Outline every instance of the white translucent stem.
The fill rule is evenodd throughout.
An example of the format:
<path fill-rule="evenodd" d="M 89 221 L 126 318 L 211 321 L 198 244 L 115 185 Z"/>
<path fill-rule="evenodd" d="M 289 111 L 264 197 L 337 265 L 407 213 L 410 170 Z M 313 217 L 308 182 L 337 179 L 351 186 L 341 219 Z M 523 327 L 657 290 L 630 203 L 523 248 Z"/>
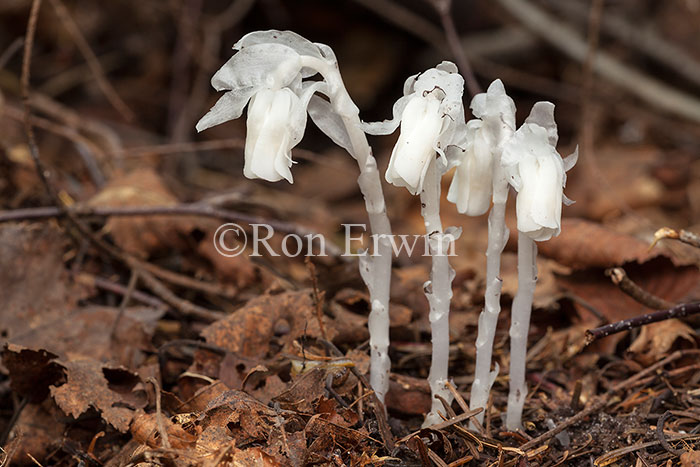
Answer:
<path fill-rule="evenodd" d="M 360 262 L 361 275 L 369 290 L 371 303 L 371 309 L 368 322 L 371 354 L 370 383 L 378 398 L 383 402 L 389 387 L 389 376 L 391 364 L 389 357 L 389 308 L 392 250 L 390 241 L 391 235 L 391 226 L 387 215 L 380 175 L 365 134 L 362 130 L 358 109 L 348 94 L 337 66 L 312 57 L 302 56 L 303 65 L 315 69 L 321 74 L 328 85 L 330 102 L 336 112 L 342 119 L 351 142 L 353 156 L 356 160 L 360 169 L 358 183 L 364 198 L 372 235 L 376 237 L 375 250 L 371 255 L 365 255 Z"/>
<path fill-rule="evenodd" d="M 476 358 L 475 375 L 470 394 L 470 409 L 482 408 L 486 409 L 491 387 L 498 373 L 498 365 L 491 371 L 493 344 L 498 321 L 498 317 L 501 310 L 500 302 L 502 283 L 500 276 L 501 255 L 506 243 L 509 232 L 505 223 L 505 212 L 508 188 L 500 166 L 500 162 L 497 162 L 494 177 L 494 202 L 488 218 L 488 243 L 486 255 L 487 259 L 485 306 L 479 317 L 476 345 Z M 481 411 L 475 418 L 479 423 L 483 422 L 485 411 Z"/>
<path fill-rule="evenodd" d="M 448 379 L 449 347 L 449 315 L 452 292 L 451 285 L 454 273 L 449 264 L 448 257 L 450 249 L 450 241 L 443 231 L 439 212 L 440 206 L 440 184 L 441 172 L 437 166 L 439 160 L 433 159 L 429 164 L 420 196 L 422 208 L 421 212 L 424 219 L 432 263 L 430 281 L 425 284 L 425 291 L 430 307 L 429 319 L 431 326 L 432 354 L 431 366 L 429 374 L 429 383 L 431 390 L 432 407 L 425 420 L 423 426 L 428 426 L 443 421 L 439 414 L 446 416 L 442 402 L 434 396 L 439 395 L 449 403 L 452 399 L 452 395 L 446 386 Z"/>
<path fill-rule="evenodd" d="M 519 231 L 518 236 L 518 289 L 512 305 L 511 327 L 509 332 L 510 336 L 510 370 L 509 377 L 510 383 L 506 419 L 506 426 L 508 430 L 515 430 L 521 427 L 522 411 L 527 393 L 526 376 L 526 363 L 527 341 L 533 299 L 537 276 L 536 258 L 537 250 L 536 243 L 526 235 Z"/>

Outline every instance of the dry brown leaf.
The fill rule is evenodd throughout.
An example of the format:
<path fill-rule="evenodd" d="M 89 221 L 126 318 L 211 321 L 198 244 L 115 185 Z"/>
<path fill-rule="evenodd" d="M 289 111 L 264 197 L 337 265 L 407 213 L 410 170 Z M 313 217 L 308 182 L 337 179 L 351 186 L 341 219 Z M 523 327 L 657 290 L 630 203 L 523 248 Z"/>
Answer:
<path fill-rule="evenodd" d="M 650 324 L 642 327 L 639 335 L 630 346 L 628 350 L 635 356 L 635 359 L 645 364 L 649 365 L 659 360 L 668 354 L 675 342 L 679 339 L 683 339 L 695 346 L 695 340 L 696 334 L 692 328 L 678 319 L 672 319 Z"/>
<path fill-rule="evenodd" d="M 58 356 L 44 350 L 34 350 L 11 344 L 4 346 L 2 352 L 2 361 L 9 373 L 11 389 L 23 397 L 27 397 L 30 402 L 39 403 L 48 397 L 50 386 L 56 384 L 64 378 L 64 368 L 53 360 Z"/>
<path fill-rule="evenodd" d="M 592 269 L 585 271 L 577 271 L 568 276 L 559 276 L 559 281 L 575 295 L 582 298 L 606 317 L 611 322 L 629 318 L 651 311 L 624 293 L 604 275 L 604 269 Z M 696 291 L 700 278 L 700 273 L 695 266 L 675 267 L 667 258 L 659 257 L 643 264 L 630 263 L 622 265 L 631 280 L 650 293 L 673 303 L 679 302 Z M 590 313 L 577 306 L 584 317 L 592 317 Z"/>
<path fill-rule="evenodd" d="M 323 368 L 315 368 L 295 378 L 289 388 L 277 396 L 272 401 L 279 402 L 281 407 L 285 409 L 305 413 L 316 413 L 315 407 L 318 401 L 326 392 L 326 378 L 328 374 L 327 370 Z"/>
<path fill-rule="evenodd" d="M 539 256 L 537 259 L 537 281 L 533 299 L 533 307 L 541 309 L 551 309 L 557 307 L 557 303 L 562 297 L 564 293 L 557 281 L 555 274 L 564 274 L 570 272 L 569 269 L 550 259 Z M 501 277 L 503 281 L 502 290 L 502 294 L 508 295 L 513 298 L 518 290 L 517 267 L 517 255 L 507 252 L 502 254 L 501 271 Z"/>
<path fill-rule="evenodd" d="M 286 464 L 279 462 L 272 456 L 267 453 L 261 447 L 253 447 L 245 449 L 239 449 L 235 447 L 230 449 L 224 448 L 226 450 L 222 456 L 215 455 L 203 460 L 202 467 L 217 467 L 223 465 L 235 467 L 280 467 Z"/>
<path fill-rule="evenodd" d="M 65 318 L 66 313 L 85 295 L 83 288 L 72 285 L 64 268 L 62 255 L 66 240 L 61 232 L 48 224 L 0 224 L 0 256 L 3 262 L 0 272 L 0 290 L 2 290 L 2 307 L 0 307 L 0 335 L 3 341 L 14 342 L 16 338 L 31 332 L 49 322 L 58 322 Z M 35 347 L 42 347 L 41 341 Z"/>
<path fill-rule="evenodd" d="M 641 263 L 662 254 L 660 250 L 649 251 L 649 244 L 631 236 L 617 233 L 599 224 L 581 219 L 562 219 L 562 230 L 561 235 L 546 242 L 537 243 L 539 253 L 555 260 L 561 264 L 576 269 L 582 269 L 594 267 L 603 268 L 618 266 L 624 263 L 635 261 Z"/>
<path fill-rule="evenodd" d="M 133 419 L 130 429 L 131 434 L 139 443 L 148 445 L 150 447 L 154 448 L 162 446 L 162 441 L 158 428 L 157 414 L 153 413 L 151 414 L 141 414 Z M 188 449 L 194 447 L 196 440 L 195 434 L 187 431 L 179 424 L 174 423 L 171 419 L 163 414 L 161 414 L 163 425 L 168 436 L 168 440 L 172 448 L 177 449 Z"/>
<path fill-rule="evenodd" d="M 134 388 L 139 380 L 137 376 L 122 368 L 110 368 L 94 360 L 86 359 L 62 363 L 66 370 L 66 383 L 59 386 L 51 386 L 50 391 L 57 404 L 66 414 L 70 415 L 76 419 L 90 408 L 96 409 L 105 421 L 121 432 L 126 432 L 137 410 L 145 407 L 147 402 L 145 392 Z"/>
<path fill-rule="evenodd" d="M 266 441 L 277 418 L 276 412 L 243 392 L 232 390 L 223 393 L 209 404 L 205 411 L 198 419 L 198 424 L 202 430 L 196 445 L 197 452 L 202 455 L 209 455 L 231 444 L 238 446 L 256 441 Z"/>
<path fill-rule="evenodd" d="M 230 257 L 222 255 L 215 247 L 215 240 L 214 236 L 215 230 L 210 229 L 197 247 L 197 252 L 212 264 L 219 278 L 223 281 L 235 284 L 238 288 L 243 288 L 251 285 L 257 281 L 260 282 L 267 278 L 252 262 L 247 254 Z M 263 282 L 261 286 L 265 287 L 267 285 Z"/>
<path fill-rule="evenodd" d="M 307 455 L 307 445 L 305 433 L 303 430 L 289 433 L 276 428 L 271 432 L 265 452 L 275 458 L 281 465 L 290 465 L 293 467 L 301 467 L 307 465 L 306 461 Z"/>
<path fill-rule="evenodd" d="M 425 379 L 414 378 L 409 376 L 397 374 L 393 376 L 390 382 L 390 389 L 386 396 L 386 402 L 387 408 L 397 412 L 413 415 L 423 415 L 429 411 L 431 406 L 430 388 Z"/>
<path fill-rule="evenodd" d="M 193 219 L 182 216 L 140 216 L 138 217 L 114 217 L 109 219 L 105 227 L 114 239 L 115 243 L 130 253 L 144 257 L 157 250 L 168 248 L 184 249 L 190 247 L 184 239 L 194 228 Z M 121 177 L 112 180 L 95 196 L 89 202 L 90 206 L 101 207 L 156 206 L 170 206 L 178 204 L 178 199 L 170 192 L 156 172 L 149 168 L 140 168 Z"/>
<path fill-rule="evenodd" d="M 322 441 L 324 438 L 332 440 L 331 445 L 337 445 L 343 449 L 349 449 L 353 448 L 366 439 L 368 439 L 368 436 L 364 429 L 356 430 L 335 424 L 324 417 L 325 414 L 316 414 L 310 418 L 304 430 L 308 439 L 312 435 L 318 437 L 312 444 L 310 451 L 319 454 L 321 450 L 313 448 L 314 444 L 327 446 L 327 442 Z"/>
<path fill-rule="evenodd" d="M 138 366 L 144 359 L 144 350 L 151 350 L 150 339 L 162 312 L 142 307 L 125 309 L 116 331 L 116 343 L 111 334 L 118 312 L 116 308 L 92 306 L 77 308 L 78 301 L 88 296 L 88 288 L 72 281 L 64 265 L 63 251 L 66 241 L 64 234 L 49 224 L 0 224 L 0 255 L 4 265 L 0 270 L 0 288 L 3 292 L 3 305 L 0 309 L 0 334 L 4 341 L 35 349 L 44 349 L 66 360 L 72 359 L 82 355 L 100 360 L 111 360 L 132 367 Z"/>
<path fill-rule="evenodd" d="M 153 351 L 151 337 L 155 331 L 158 319 L 163 315 L 164 311 L 143 307 L 129 307 L 124 309 L 114 334 L 112 332 L 116 319 L 120 314 L 119 309 L 99 306 L 89 306 L 68 311 L 62 317 L 37 323 L 35 327 L 14 338 L 12 342 L 32 348 L 43 347 L 65 360 L 88 358 L 105 361 L 112 361 L 134 369 L 142 364 L 148 351 Z"/>
<path fill-rule="evenodd" d="M 303 334 L 314 337 L 322 337 L 313 301 L 309 291 L 284 292 L 278 295 L 266 295 L 255 298 L 226 318 L 210 325 L 201 332 L 207 342 L 247 357 L 266 358 L 271 342 L 275 338 L 286 347 Z M 328 339 L 333 339 L 337 333 L 329 317 L 324 315 L 323 319 Z M 288 331 L 276 337 L 280 330 L 277 326 L 284 319 Z"/>
<path fill-rule="evenodd" d="M 700 467 L 700 451 L 688 451 L 683 453 L 680 457 L 681 467 Z"/>
<path fill-rule="evenodd" d="M 357 424 L 359 420 L 358 414 L 351 409 L 338 406 L 338 401 L 334 399 L 327 399 L 323 396 L 319 401 L 317 407 L 317 412 L 323 414 L 325 419 L 337 425 L 347 428 L 349 428 Z"/>

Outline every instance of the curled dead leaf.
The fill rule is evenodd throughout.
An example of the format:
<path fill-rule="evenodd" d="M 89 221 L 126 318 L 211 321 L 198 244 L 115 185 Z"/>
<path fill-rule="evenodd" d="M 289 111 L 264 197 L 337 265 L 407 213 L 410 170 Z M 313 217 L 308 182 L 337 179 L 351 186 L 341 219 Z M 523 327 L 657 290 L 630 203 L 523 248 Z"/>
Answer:
<path fill-rule="evenodd" d="M 105 421 L 121 432 L 126 432 L 138 409 L 144 408 L 147 402 L 145 391 L 134 389 L 139 381 L 138 377 L 124 368 L 110 368 L 97 361 L 89 359 L 70 361 L 62 364 L 66 369 L 67 380 L 65 384 L 58 386 L 51 386 L 50 391 L 57 404 L 66 414 L 70 415 L 76 419 L 90 408 L 96 409 Z"/>
<path fill-rule="evenodd" d="M 546 242 L 538 243 L 538 251 L 543 255 L 553 259 L 561 264 L 578 270 L 588 268 L 606 268 L 621 265 L 628 262 L 635 262 L 642 263 L 661 255 L 667 256 L 677 265 L 692 264 L 672 255 L 664 249 L 656 249 L 650 252 L 648 243 L 629 235 L 618 233 L 600 224 L 581 219 L 571 218 L 564 218 L 562 222 L 562 230 L 561 235 Z"/>
<path fill-rule="evenodd" d="M 629 347 L 629 352 L 635 355 L 635 359 L 645 364 L 650 364 L 660 360 L 667 355 L 678 339 L 682 339 L 695 345 L 696 335 L 695 331 L 688 325 L 677 319 L 672 319 L 650 324 L 642 327 L 639 335 Z"/>
<path fill-rule="evenodd" d="M 272 341 L 276 339 L 284 346 L 289 346 L 294 340 L 303 335 L 314 337 L 322 337 L 314 305 L 309 290 L 287 292 L 277 295 L 265 295 L 255 298 L 226 318 L 212 324 L 203 330 L 201 334 L 207 342 L 244 356 L 265 358 L 269 352 Z M 324 315 L 323 319 L 328 339 L 333 339 L 337 333 L 330 318 Z M 288 331 L 279 336 L 277 324 L 283 319 L 288 325 Z"/>
<path fill-rule="evenodd" d="M 159 447 L 163 444 L 158 429 L 157 414 L 154 413 L 150 414 L 142 414 L 134 418 L 130 430 L 133 437 L 140 443 L 145 444 L 153 448 Z M 188 449 L 194 446 L 196 439 L 196 433 L 191 433 L 187 431 L 179 424 L 175 423 L 169 418 L 161 414 L 163 424 L 167 433 L 171 447 L 175 449 Z"/>

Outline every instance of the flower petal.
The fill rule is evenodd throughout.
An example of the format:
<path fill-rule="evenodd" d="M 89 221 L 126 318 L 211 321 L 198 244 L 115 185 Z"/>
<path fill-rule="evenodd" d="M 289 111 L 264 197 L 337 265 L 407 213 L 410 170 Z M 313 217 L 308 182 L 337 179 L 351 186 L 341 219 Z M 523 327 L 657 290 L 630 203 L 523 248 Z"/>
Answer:
<path fill-rule="evenodd" d="M 385 120 L 381 122 L 362 122 L 362 129 L 367 133 L 373 135 L 385 135 L 393 133 L 400 124 L 404 110 L 410 101 L 414 96 L 411 94 L 399 98 L 395 103 L 392 110 L 393 118 L 389 120 Z"/>
<path fill-rule="evenodd" d="M 301 91 L 296 94 L 298 98 L 295 102 L 288 117 L 288 125 L 292 141 L 292 147 L 299 143 L 303 137 L 305 130 L 307 119 L 307 108 L 310 102 L 316 92 L 326 90 L 328 85 L 322 81 L 315 81 L 313 82 L 307 82 L 303 83 Z"/>
<path fill-rule="evenodd" d="M 577 162 L 578 161 L 579 153 L 578 147 L 577 145 L 574 151 L 574 152 L 565 158 L 563 159 L 564 169 L 564 170 L 568 172 Z"/>
<path fill-rule="evenodd" d="M 482 120 L 472 120 L 467 125 L 467 137 L 470 142 L 465 151 L 460 165 L 458 166 L 448 192 L 447 200 L 456 204 L 459 212 L 471 216 L 483 215 L 489 209 L 492 196 L 493 182 L 493 158 L 491 148 L 482 130 Z"/>
<path fill-rule="evenodd" d="M 225 93 L 215 104 L 198 122 L 196 126 L 197 131 L 200 132 L 209 128 L 240 117 L 246 104 L 257 89 L 254 87 L 247 87 L 236 89 Z"/>
<path fill-rule="evenodd" d="M 482 93 L 478 94 L 472 99 L 470 107 L 474 115 L 483 120 L 492 119 L 499 123 L 505 124 L 510 130 L 515 131 L 515 105 L 512 99 L 506 93 L 502 82 L 498 79 L 491 83 L 486 93 Z"/>
<path fill-rule="evenodd" d="M 248 112 L 245 154 L 244 175 L 248 178 L 260 178 L 272 182 L 284 179 L 293 182 L 290 168 L 292 164 L 291 153 L 291 148 L 299 142 L 294 140 L 290 125 L 289 117 L 295 113 L 295 107 L 299 107 L 299 99 L 288 87 L 277 90 L 263 90 L 259 92 L 252 98 Z"/>
<path fill-rule="evenodd" d="M 525 121 L 525 123 L 529 123 L 536 124 L 546 129 L 550 144 L 555 147 L 558 141 L 558 136 L 557 125 L 554 118 L 554 111 L 555 107 L 553 103 L 546 101 L 539 101 L 534 104 L 529 115 Z"/>
<path fill-rule="evenodd" d="M 318 46 L 295 32 L 291 31 L 267 30 L 269 31 L 257 31 L 247 34 L 234 44 L 233 48 L 237 50 L 242 50 L 248 47 L 261 44 L 279 44 L 291 48 L 300 55 L 306 55 L 318 58 L 323 58 Z"/>
<path fill-rule="evenodd" d="M 292 82 L 300 72 L 301 66 L 299 54 L 291 48 L 281 44 L 259 44 L 249 46 L 241 50 L 225 63 L 212 77 L 211 84 L 217 90 L 232 90 L 248 87 L 257 87 L 280 88 L 286 86 Z"/>
<path fill-rule="evenodd" d="M 308 106 L 308 112 L 316 126 L 336 144 L 348 151 L 354 157 L 351 141 L 341 117 L 336 113 L 329 102 L 318 96 L 315 95 L 311 97 Z"/>
<path fill-rule="evenodd" d="M 421 191 L 423 182 L 430 160 L 435 154 L 436 142 L 442 128 L 443 118 L 439 111 L 441 101 L 431 96 L 423 97 L 415 93 L 404 110 L 401 126 L 401 131 L 399 139 L 394 148 L 385 177 L 388 182 L 398 186 L 404 186 L 414 195 Z"/>

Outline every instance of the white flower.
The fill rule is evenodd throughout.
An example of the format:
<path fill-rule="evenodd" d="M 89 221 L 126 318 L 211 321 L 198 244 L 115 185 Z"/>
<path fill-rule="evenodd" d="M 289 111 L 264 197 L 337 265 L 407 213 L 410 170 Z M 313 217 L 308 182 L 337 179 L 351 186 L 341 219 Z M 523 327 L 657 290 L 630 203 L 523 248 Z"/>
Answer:
<path fill-rule="evenodd" d="M 548 102 L 537 102 L 533 108 L 525 123 L 518 129 L 504 147 L 501 161 L 505 169 L 509 182 L 518 193 L 516 204 L 517 224 L 518 230 L 536 241 L 544 241 L 560 234 L 562 201 L 567 205 L 573 203 L 562 194 L 566 181 L 566 171 L 573 167 L 578 156 L 577 151 L 564 160 L 555 149 L 558 138 L 556 125 L 553 114 L 555 106 Z"/>
<path fill-rule="evenodd" d="M 325 90 L 326 85 L 323 81 L 302 82 L 303 78 L 313 76 L 317 71 L 302 66 L 302 57 L 307 56 L 326 61 L 336 60 L 328 48 L 321 44 L 314 44 L 293 32 L 272 30 L 249 33 L 232 47 L 238 51 L 211 79 L 212 86 L 219 91 L 227 91 L 197 124 L 195 128 L 200 132 L 211 127 L 240 117 L 246 105 L 250 102 L 248 111 L 244 174 L 248 178 L 259 178 L 270 181 L 285 179 L 292 183 L 291 164 L 291 149 L 299 143 L 305 131 L 307 108 L 314 93 Z"/>
<path fill-rule="evenodd" d="M 455 151 L 461 150 L 455 146 L 463 136 L 464 126 L 464 111 L 462 100 L 464 80 L 457 72 L 456 66 L 450 62 L 443 62 L 439 65 L 425 72 L 408 78 L 404 86 L 404 95 L 394 104 L 392 120 L 374 123 L 365 123 L 362 128 L 369 134 L 390 134 L 401 124 L 399 140 L 393 150 L 385 180 L 397 186 L 404 186 L 413 194 L 418 194 L 421 190 L 430 159 L 437 153 L 444 158 L 445 167 L 449 164 Z"/>
<path fill-rule="evenodd" d="M 471 106 L 473 114 L 480 118 L 468 121 L 465 136 L 464 149 L 457 159 L 458 166 L 448 192 L 447 200 L 456 204 L 459 212 L 472 216 L 481 215 L 488 211 L 493 196 L 494 170 L 495 160 L 502 144 L 515 132 L 515 106 L 512 100 L 506 93 L 501 80 L 494 80 L 486 92 L 478 94 L 472 99 Z"/>
<path fill-rule="evenodd" d="M 481 131 L 484 123 L 480 120 L 472 120 L 467 123 L 466 144 L 447 195 L 447 200 L 456 204 L 458 212 L 472 216 L 483 215 L 489 209 L 492 196 L 493 161 L 492 148 L 485 131 Z"/>
<path fill-rule="evenodd" d="M 475 95 L 471 102 L 470 107 L 474 116 L 482 120 L 487 126 L 489 131 L 493 136 L 495 144 L 501 144 L 506 141 L 515 130 L 515 105 L 512 99 L 506 94 L 504 86 L 500 79 L 496 79 L 489 86 L 486 92 Z"/>

